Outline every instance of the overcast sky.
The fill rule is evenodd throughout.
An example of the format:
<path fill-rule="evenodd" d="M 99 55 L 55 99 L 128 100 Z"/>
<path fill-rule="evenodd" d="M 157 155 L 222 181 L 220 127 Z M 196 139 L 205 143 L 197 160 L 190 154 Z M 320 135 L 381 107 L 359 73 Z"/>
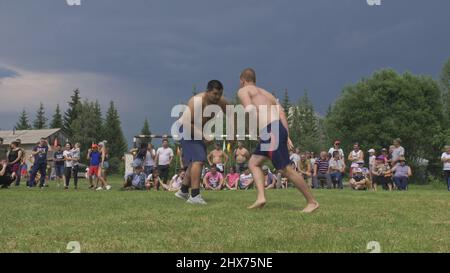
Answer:
<path fill-rule="evenodd" d="M 0 0 L 0 129 L 12 129 L 21 110 L 25 109 L 33 119 L 40 101 L 44 102 L 49 118 L 58 102 L 64 110 L 73 89 L 80 88 L 82 96 L 91 99 L 98 99 L 105 109 L 110 100 L 114 100 L 118 106 L 125 134 L 129 139 L 142 128 L 144 118 L 148 117 L 152 131 L 156 133 L 168 133 L 173 121 L 170 117 L 171 106 L 188 100 L 195 84 L 201 92 L 210 79 L 219 79 L 225 84 L 225 97 L 233 97 L 238 87 L 240 71 L 246 67 L 256 68 L 259 85 L 282 96 L 284 88 L 288 89 L 292 100 L 296 100 L 307 90 L 318 112 L 323 113 L 338 96 L 345 85 L 353 83 L 381 68 L 391 67 L 400 72 L 409 71 L 437 78 L 444 62 L 450 55 L 450 0 L 381 0 L 381 6 L 368 6 L 365 0 L 239 0 L 231 1 L 203 0 L 81 0 L 81 6 L 68 6 L 65 0 Z"/>

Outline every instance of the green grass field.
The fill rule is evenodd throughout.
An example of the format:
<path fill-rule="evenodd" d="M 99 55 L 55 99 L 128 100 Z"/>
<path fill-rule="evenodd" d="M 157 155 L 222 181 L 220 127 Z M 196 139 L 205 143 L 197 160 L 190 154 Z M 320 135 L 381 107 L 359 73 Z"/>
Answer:
<path fill-rule="evenodd" d="M 209 205 L 200 207 L 186 204 L 168 192 L 119 192 L 120 179 L 114 179 L 112 191 L 98 192 L 87 190 L 86 181 L 80 181 L 82 190 L 65 192 L 52 183 L 46 190 L 28 189 L 23 186 L 0 191 L 0 198 L 3 208 L 0 212 L 0 252 L 70 252 L 65 248 L 70 241 L 79 241 L 82 252 L 294 252 L 369 252 L 366 245 L 371 241 L 379 241 L 382 252 L 450 252 L 450 193 L 443 188 L 437 189 L 430 186 L 412 186 L 408 192 L 356 192 L 349 190 L 318 190 L 313 192 L 322 206 L 320 210 L 312 215 L 302 215 L 300 211 L 306 203 L 295 189 L 268 191 L 268 204 L 264 210 L 250 211 L 245 208 L 254 201 L 255 191 L 223 192 L 202 192 Z"/>

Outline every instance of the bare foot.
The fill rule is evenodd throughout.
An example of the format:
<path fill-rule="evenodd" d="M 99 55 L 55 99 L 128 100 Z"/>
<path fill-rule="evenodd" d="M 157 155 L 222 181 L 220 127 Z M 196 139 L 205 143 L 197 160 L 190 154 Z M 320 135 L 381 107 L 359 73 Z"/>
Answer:
<path fill-rule="evenodd" d="M 265 200 L 261 201 L 257 201 L 252 205 L 247 208 L 249 209 L 261 209 L 265 206 L 266 202 Z"/>
<path fill-rule="evenodd" d="M 310 203 L 301 211 L 304 213 L 311 213 L 318 209 L 320 207 L 318 202 L 313 202 L 315 203 Z"/>

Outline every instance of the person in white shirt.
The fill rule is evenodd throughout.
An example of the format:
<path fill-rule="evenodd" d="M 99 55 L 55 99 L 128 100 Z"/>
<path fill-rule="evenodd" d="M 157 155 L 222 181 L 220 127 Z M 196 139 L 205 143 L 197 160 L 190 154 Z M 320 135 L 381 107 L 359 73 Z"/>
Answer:
<path fill-rule="evenodd" d="M 64 162 L 65 168 L 64 167 L 65 185 L 65 190 L 68 190 L 71 177 L 72 173 L 72 169 L 74 165 L 73 157 L 72 144 L 68 142 L 69 143 L 66 143 L 64 152 L 63 153 Z M 75 190 L 77 187 L 78 186 L 75 186 Z"/>
<path fill-rule="evenodd" d="M 156 153 L 156 162 L 155 162 L 159 171 L 160 177 L 162 183 L 167 184 L 168 177 L 169 175 L 169 171 L 170 165 L 174 156 L 174 154 L 173 150 L 169 147 L 169 143 L 167 139 L 164 139 L 162 143 L 162 147 L 158 148 L 157 152 Z"/>
<path fill-rule="evenodd" d="M 328 154 L 333 155 L 336 150 L 339 154 L 340 159 L 342 160 L 345 165 L 345 156 L 343 151 L 341 147 L 340 148 L 341 142 L 339 140 L 335 140 L 333 147 L 330 148 L 328 152 Z"/>
<path fill-rule="evenodd" d="M 354 168 L 358 168 L 358 163 L 356 162 L 363 161 L 364 161 L 364 154 L 360 147 L 359 143 L 355 143 L 353 146 L 353 150 L 349 153 L 348 158 L 348 159 L 350 162 L 350 177 L 352 177 Z"/>
<path fill-rule="evenodd" d="M 247 190 L 250 188 L 254 181 L 252 174 L 251 174 L 249 169 L 247 168 L 244 172 L 244 173 L 240 175 L 239 183 L 238 188 L 239 186 L 239 189 Z"/>
<path fill-rule="evenodd" d="M 392 159 L 391 157 L 392 162 L 392 166 L 395 166 L 399 158 L 405 156 L 405 150 L 401 145 L 401 139 L 398 138 L 393 140 L 393 146 L 394 146 L 392 150 Z"/>
<path fill-rule="evenodd" d="M 369 149 L 371 150 L 368 150 L 369 156 L 369 168 L 371 174 L 372 171 L 374 166 L 375 166 L 376 157 L 375 153 L 377 152 L 373 149 Z"/>
<path fill-rule="evenodd" d="M 290 154 L 290 161 L 295 163 L 295 168 L 298 172 L 298 163 L 300 160 L 300 149 L 298 148 L 296 148 L 295 151 Z"/>
<path fill-rule="evenodd" d="M 450 145 L 446 145 L 445 148 L 445 152 L 442 154 L 441 159 L 441 160 L 443 164 L 443 168 L 445 175 L 445 179 L 447 183 L 447 187 L 450 192 Z"/>

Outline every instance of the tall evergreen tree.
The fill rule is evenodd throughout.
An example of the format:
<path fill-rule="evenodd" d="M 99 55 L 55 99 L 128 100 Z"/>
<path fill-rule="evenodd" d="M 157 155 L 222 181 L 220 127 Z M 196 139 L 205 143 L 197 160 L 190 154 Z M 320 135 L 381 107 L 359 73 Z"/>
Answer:
<path fill-rule="evenodd" d="M 288 89 L 285 89 L 282 103 L 281 104 L 285 113 L 289 117 L 291 105 L 290 100 L 288 93 Z"/>
<path fill-rule="evenodd" d="M 43 103 L 41 102 L 37 112 L 36 118 L 33 123 L 34 130 L 35 129 L 45 129 L 46 127 L 47 118 L 45 116 L 45 111 Z"/>
<path fill-rule="evenodd" d="M 95 102 L 96 103 L 91 103 L 91 106 L 93 110 L 93 115 L 92 117 L 93 121 L 92 121 L 94 129 L 95 128 L 97 128 L 94 138 L 100 141 L 101 140 L 104 138 L 103 132 L 104 127 L 102 115 L 101 107 L 97 99 Z"/>
<path fill-rule="evenodd" d="M 19 117 L 19 119 L 17 123 L 16 122 L 15 129 L 18 130 L 27 130 L 32 129 L 32 126 L 30 124 L 27 112 L 26 112 L 24 108 Z"/>
<path fill-rule="evenodd" d="M 117 109 L 116 109 L 113 101 L 111 101 L 108 109 L 106 115 L 104 130 L 104 137 L 108 142 L 108 146 L 109 152 L 111 157 L 120 158 L 124 155 L 123 154 L 127 149 L 127 143 L 124 136 L 121 126 L 121 121 Z"/>
<path fill-rule="evenodd" d="M 71 100 L 68 104 L 69 106 L 64 115 L 64 130 L 66 134 L 69 138 L 72 138 L 74 133 L 72 129 L 72 124 L 74 120 L 78 118 L 78 113 L 77 109 L 82 109 L 79 107 L 77 107 L 81 102 L 80 92 L 79 89 L 75 89 L 72 96 L 71 95 Z"/>
<path fill-rule="evenodd" d="M 54 115 L 53 116 L 50 126 L 50 128 L 63 128 L 63 117 L 62 117 L 59 104 L 57 104 Z"/>
<path fill-rule="evenodd" d="M 151 135 L 151 133 L 148 120 L 146 117 L 144 123 L 142 130 L 141 129 L 141 134 L 146 135 Z"/>

